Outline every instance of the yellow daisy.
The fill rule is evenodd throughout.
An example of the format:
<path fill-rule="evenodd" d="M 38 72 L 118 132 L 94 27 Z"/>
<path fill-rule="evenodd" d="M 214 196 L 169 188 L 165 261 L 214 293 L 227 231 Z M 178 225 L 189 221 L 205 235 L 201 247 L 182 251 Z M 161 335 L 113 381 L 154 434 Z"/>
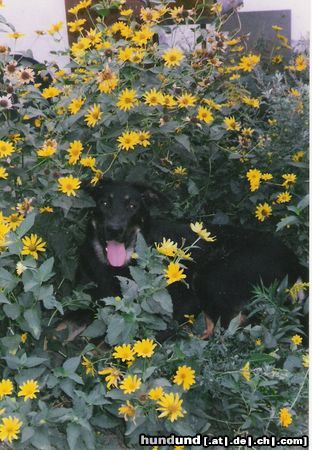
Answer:
<path fill-rule="evenodd" d="M 140 377 L 139 379 L 137 375 L 129 375 L 125 377 L 119 387 L 125 394 L 130 394 L 140 389 L 142 383 Z"/>
<path fill-rule="evenodd" d="M 184 365 L 179 367 L 178 368 L 175 375 L 173 379 L 174 383 L 178 385 L 182 385 L 183 389 L 185 390 L 189 390 L 191 386 L 191 385 L 195 384 L 195 371 L 190 367 Z"/>
<path fill-rule="evenodd" d="M 89 374 L 94 377 L 96 372 L 96 371 L 92 362 L 87 357 L 83 356 L 82 361 L 82 366 L 85 367 L 86 374 L 89 375 Z"/>
<path fill-rule="evenodd" d="M 183 52 L 180 49 L 174 48 L 165 51 L 162 55 L 162 57 L 165 62 L 165 66 L 170 68 L 175 66 L 179 66 L 184 56 Z"/>
<path fill-rule="evenodd" d="M 167 285 L 168 285 L 186 278 L 186 275 L 184 274 L 184 270 L 178 263 L 170 262 L 166 269 L 165 270 L 165 277 L 167 280 Z"/>
<path fill-rule="evenodd" d="M 230 117 L 225 117 L 224 121 L 223 121 L 225 126 L 227 130 L 239 131 L 241 127 L 241 126 L 238 121 L 237 123 L 236 120 L 233 116 L 228 116 Z"/>
<path fill-rule="evenodd" d="M 156 344 L 153 340 L 147 339 L 143 339 L 140 341 L 138 341 L 134 344 L 133 349 L 137 356 L 145 358 L 150 357 L 154 354 L 154 350 L 156 346 Z"/>
<path fill-rule="evenodd" d="M 2 158 L 10 156 L 15 150 L 12 143 L 1 140 L 0 141 L 0 158 Z"/>
<path fill-rule="evenodd" d="M 292 416 L 288 408 L 281 408 L 279 412 L 279 422 L 281 426 L 287 428 L 292 422 Z"/>
<path fill-rule="evenodd" d="M 217 239 L 216 238 L 215 236 L 211 236 L 211 233 L 209 232 L 204 228 L 203 227 L 203 223 L 201 222 L 196 222 L 195 224 L 191 223 L 190 226 L 193 232 L 195 232 L 199 237 L 207 242 L 213 242 Z"/>
<path fill-rule="evenodd" d="M 136 147 L 135 146 L 139 144 L 139 136 L 137 132 L 133 131 L 126 131 L 122 133 L 122 135 L 118 137 L 117 141 L 119 142 L 118 147 L 122 149 L 128 151 L 128 150 L 132 150 Z"/>
<path fill-rule="evenodd" d="M 78 161 L 83 150 L 83 146 L 80 140 L 76 140 L 72 142 L 71 142 L 67 151 L 69 156 L 69 163 L 70 165 L 74 165 L 77 164 Z"/>
<path fill-rule="evenodd" d="M 292 336 L 291 340 L 294 345 L 300 345 L 302 342 L 302 337 L 298 335 L 293 335 L 295 336 Z"/>
<path fill-rule="evenodd" d="M 1 401 L 3 397 L 11 395 L 13 391 L 13 384 L 11 380 L 7 379 L 2 379 L 0 383 L 0 399 Z"/>
<path fill-rule="evenodd" d="M 192 95 L 187 93 L 183 93 L 182 95 L 177 98 L 177 102 L 179 107 L 181 108 L 190 107 L 194 106 L 196 102 L 196 97 Z"/>
<path fill-rule="evenodd" d="M 111 355 L 116 359 L 121 359 L 122 362 L 129 361 L 133 361 L 135 353 L 130 344 L 124 344 L 121 346 L 115 346 L 114 348 L 115 352 Z"/>
<path fill-rule="evenodd" d="M 58 183 L 59 185 L 58 190 L 60 191 L 68 196 L 76 196 L 76 192 L 80 187 L 81 182 L 78 178 L 74 177 L 71 175 L 68 176 L 59 178 Z"/>
<path fill-rule="evenodd" d="M 77 114 L 83 105 L 85 101 L 84 100 L 81 96 L 80 97 L 72 99 L 72 100 L 69 105 L 68 108 L 69 111 L 72 115 Z"/>
<path fill-rule="evenodd" d="M 57 96 L 61 94 L 61 92 L 57 87 L 51 86 L 49 87 L 44 89 L 41 95 L 46 99 L 49 99 Z"/>
<path fill-rule="evenodd" d="M 117 104 L 118 108 L 124 111 L 127 111 L 135 107 L 138 103 L 137 96 L 136 98 L 137 92 L 133 89 L 126 89 L 121 92 L 121 93 L 118 98 L 118 100 Z"/>
<path fill-rule="evenodd" d="M 287 191 L 286 191 L 279 194 L 276 200 L 276 202 L 280 204 L 285 203 L 287 203 L 291 201 L 292 195 Z"/>
<path fill-rule="evenodd" d="M 143 97 L 144 97 L 144 102 L 149 106 L 157 106 L 162 104 L 163 100 L 163 94 L 157 91 L 155 90 L 157 89 L 151 89 L 151 90 L 145 93 Z"/>
<path fill-rule="evenodd" d="M 39 391 L 39 386 L 36 380 L 31 379 L 26 381 L 20 386 L 20 389 L 18 393 L 18 397 L 24 397 L 24 401 L 28 400 L 29 399 L 33 399 L 37 397 L 37 395 L 36 395 Z"/>
<path fill-rule="evenodd" d="M 134 417 L 135 415 L 135 407 L 128 401 L 126 401 L 126 404 L 123 404 L 119 407 L 118 412 L 121 415 L 123 415 L 125 421 L 127 421 L 129 417 Z"/>
<path fill-rule="evenodd" d="M 101 118 L 103 113 L 101 112 L 100 105 L 96 104 L 95 104 L 87 110 L 87 114 L 85 116 L 85 122 L 86 122 L 88 127 L 94 127 Z"/>
<path fill-rule="evenodd" d="M 210 110 L 204 107 L 199 107 L 197 116 L 197 119 L 204 121 L 206 123 L 210 124 L 213 120 L 214 119 L 212 114 Z"/>
<path fill-rule="evenodd" d="M 107 389 L 110 389 L 111 387 L 112 386 L 117 387 L 122 374 L 121 373 L 117 368 L 113 367 L 108 367 L 110 368 L 105 368 L 99 371 L 98 372 L 99 375 L 106 375 L 105 380 L 107 384 Z"/>
<path fill-rule="evenodd" d="M 260 221 L 262 222 L 268 218 L 272 215 L 272 208 L 269 204 L 265 202 L 265 203 L 257 205 L 255 213 L 256 218 Z"/>
<path fill-rule="evenodd" d="M 156 401 L 160 399 L 164 394 L 163 388 L 160 386 L 153 388 L 149 390 L 148 395 L 149 399 Z"/>
<path fill-rule="evenodd" d="M 250 364 L 248 361 L 243 367 L 240 372 L 241 372 L 241 374 L 245 380 L 250 381 L 251 377 L 250 368 Z"/>
<path fill-rule="evenodd" d="M 29 255 L 33 256 L 36 261 L 38 258 L 38 252 L 46 252 L 46 247 L 45 249 L 46 243 L 42 240 L 43 239 L 32 233 L 30 236 L 26 236 L 22 238 L 23 248 L 21 252 L 22 255 Z"/>
<path fill-rule="evenodd" d="M 184 412 L 182 406 L 183 400 L 179 398 L 179 394 L 170 393 L 168 394 L 164 394 L 157 402 L 158 406 L 157 410 L 161 412 L 158 417 L 160 418 L 164 417 L 169 419 L 172 422 L 185 415 L 185 410 Z"/>
<path fill-rule="evenodd" d="M 2 421 L 0 425 L 0 440 L 2 441 L 6 441 L 6 440 L 11 444 L 12 440 L 17 439 L 18 439 L 18 434 L 20 433 L 20 429 L 23 424 L 20 420 L 16 417 L 9 416 L 9 417 L 2 418 Z"/>
<path fill-rule="evenodd" d="M 159 244 L 155 244 L 157 251 L 161 254 L 166 256 L 171 257 L 175 256 L 177 251 L 177 243 L 174 243 L 172 240 L 163 238 L 162 242 Z"/>

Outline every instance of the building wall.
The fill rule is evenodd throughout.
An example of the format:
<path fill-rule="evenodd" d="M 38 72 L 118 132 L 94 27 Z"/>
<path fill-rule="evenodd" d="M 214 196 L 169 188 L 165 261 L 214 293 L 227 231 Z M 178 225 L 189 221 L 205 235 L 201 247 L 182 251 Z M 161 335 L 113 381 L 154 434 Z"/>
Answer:
<path fill-rule="evenodd" d="M 53 24 L 59 21 L 66 23 L 65 4 L 64 0 L 4 0 L 5 6 L 0 12 L 10 22 L 14 25 L 17 31 L 25 33 L 27 35 L 17 41 L 15 50 L 24 50 L 31 49 L 35 58 L 40 61 L 56 61 L 60 66 L 64 66 L 68 60 L 67 57 L 61 57 L 49 54 L 51 50 L 63 50 L 67 48 L 68 44 L 68 39 L 65 25 L 61 32 L 62 38 L 61 42 L 56 43 L 50 35 L 37 37 L 34 30 L 46 30 Z M 292 38 L 295 43 L 299 40 L 303 38 L 307 39 L 309 32 L 310 8 L 310 0 L 245 0 L 244 5 L 241 9 L 243 11 L 256 11 L 286 9 L 290 9 L 292 13 Z M 0 42 L 9 45 L 14 49 L 12 46 L 14 41 L 6 38 L 4 33 L 0 33 Z"/>
<path fill-rule="evenodd" d="M 0 10 L 0 14 L 15 27 L 17 32 L 25 33 L 26 36 L 17 40 L 14 47 L 14 40 L 6 37 L 6 33 L 0 33 L 0 43 L 9 45 L 12 51 L 25 51 L 29 49 L 33 52 L 34 58 L 41 62 L 45 61 L 56 61 L 60 66 L 64 66 L 68 61 L 68 57 L 51 55 L 49 51 L 56 51 L 65 50 L 68 46 L 68 39 L 66 25 L 65 5 L 64 0 L 4 0 L 5 7 Z M 37 36 L 35 30 L 42 30 L 46 31 L 50 26 L 58 21 L 62 21 L 64 25 L 60 33 L 62 38 L 60 42 L 55 42 L 52 36 L 48 35 L 42 36 Z M 1 24 L 0 29 L 4 28 Z"/>

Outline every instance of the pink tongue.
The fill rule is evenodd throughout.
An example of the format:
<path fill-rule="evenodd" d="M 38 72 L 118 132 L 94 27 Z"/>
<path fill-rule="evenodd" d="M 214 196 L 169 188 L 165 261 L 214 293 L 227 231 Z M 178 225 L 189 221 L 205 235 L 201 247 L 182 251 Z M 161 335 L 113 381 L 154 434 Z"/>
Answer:
<path fill-rule="evenodd" d="M 116 267 L 120 267 L 124 265 L 125 265 L 127 256 L 125 245 L 121 243 L 114 241 L 107 241 L 107 246 L 106 250 L 107 254 L 107 258 L 111 266 Z"/>

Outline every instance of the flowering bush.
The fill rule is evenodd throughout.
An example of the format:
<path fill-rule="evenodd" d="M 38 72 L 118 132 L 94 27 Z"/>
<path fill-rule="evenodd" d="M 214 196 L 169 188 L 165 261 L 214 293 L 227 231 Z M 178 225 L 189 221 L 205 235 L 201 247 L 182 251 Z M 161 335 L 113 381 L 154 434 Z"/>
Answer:
<path fill-rule="evenodd" d="M 140 237 L 136 250 L 137 264 L 130 269 L 132 280 L 121 279 L 122 297 L 101 299 L 96 304 L 82 286 L 74 286 L 78 247 L 83 238 L 89 208 L 95 204 L 81 186 L 88 184 L 96 185 L 103 176 L 131 180 L 143 179 L 168 194 L 172 204 L 161 213 L 174 219 L 183 217 L 193 222 L 194 237 L 214 241 L 201 222 L 209 219 L 218 224 L 234 224 L 277 233 L 306 264 L 307 240 L 307 117 L 308 79 L 306 54 L 291 55 L 287 40 L 276 25 L 276 42 L 270 58 L 244 51 L 244 40 L 221 31 L 225 18 L 218 5 L 211 6 L 212 22 L 205 31 L 193 33 L 196 44 L 190 52 L 156 42 L 162 25 L 196 24 L 201 12 L 158 2 L 154 8 L 142 8 L 139 20 L 134 20 L 131 10 L 104 1 L 92 6 L 99 18 L 88 31 L 81 15 L 92 3 L 84 0 L 70 10 L 74 20 L 68 25 L 77 38 L 69 50 L 70 63 L 66 69 L 39 66 L 31 68 L 13 60 L 8 47 L 0 46 L 1 78 L 0 123 L 0 283 L 1 321 L 0 440 L 16 448 L 138 448 L 139 434 L 217 435 L 298 435 L 306 433 L 308 355 L 302 344 L 302 301 L 297 300 L 308 286 L 303 281 L 289 287 L 286 279 L 270 287 L 256 287 L 250 317 L 257 313 L 258 322 L 241 329 L 236 318 L 225 332 L 218 327 L 209 342 L 200 340 L 201 320 L 187 314 L 176 338 L 161 344 L 155 340 L 158 332 L 165 330 L 172 314 L 172 303 L 166 285 L 184 280 L 183 263 L 192 251 L 165 239 L 154 248 L 148 248 Z M 96 320 L 77 338 L 79 330 L 56 328 L 64 312 L 93 308 Z M 120 15 L 119 20 L 108 26 L 105 19 L 111 8 Z M 47 32 L 57 41 L 62 23 L 53 24 Z M 17 40 L 21 35 L 2 19 L 12 39 Z M 282 46 L 289 52 L 287 62 L 279 52 Z"/>

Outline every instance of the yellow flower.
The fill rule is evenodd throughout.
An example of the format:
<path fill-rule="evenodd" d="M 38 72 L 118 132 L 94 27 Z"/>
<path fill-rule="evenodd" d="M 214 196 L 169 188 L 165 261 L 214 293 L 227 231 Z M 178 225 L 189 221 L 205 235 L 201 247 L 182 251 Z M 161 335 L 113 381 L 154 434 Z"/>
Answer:
<path fill-rule="evenodd" d="M 284 29 L 282 27 L 275 25 L 273 25 L 272 28 L 273 30 L 277 31 L 281 31 Z"/>
<path fill-rule="evenodd" d="M 37 155 L 41 157 L 49 157 L 56 153 L 56 148 L 52 146 L 46 146 L 41 149 L 37 150 Z"/>
<path fill-rule="evenodd" d="M 309 354 L 307 353 L 308 354 L 304 354 L 302 357 L 302 363 L 303 367 L 308 368 L 309 366 Z"/>
<path fill-rule="evenodd" d="M 245 380 L 250 381 L 251 377 L 250 370 L 250 364 L 248 361 L 243 367 L 240 372 L 244 379 L 247 379 Z"/>
<path fill-rule="evenodd" d="M 264 181 L 268 181 L 272 179 L 273 177 L 273 175 L 269 173 L 262 173 L 261 175 L 261 179 Z"/>
<path fill-rule="evenodd" d="M 114 348 L 115 352 L 111 355 L 116 359 L 121 359 L 122 362 L 129 361 L 133 361 L 134 359 L 134 355 L 135 353 L 130 344 L 124 344 L 121 346 L 115 346 Z"/>
<path fill-rule="evenodd" d="M 87 357 L 83 356 L 83 360 L 81 364 L 85 367 L 85 370 L 87 375 L 89 374 L 94 377 L 96 372 L 93 364 Z"/>
<path fill-rule="evenodd" d="M 300 162 L 303 158 L 305 154 L 305 152 L 303 151 L 298 151 L 292 155 L 292 160 L 295 162 Z"/>
<path fill-rule="evenodd" d="M 83 57 L 85 53 L 85 52 L 91 45 L 91 40 L 88 38 L 79 38 L 79 40 L 78 41 L 73 43 L 71 47 L 71 51 L 75 58 Z"/>
<path fill-rule="evenodd" d="M 69 155 L 69 163 L 70 165 L 74 165 L 77 164 L 78 161 L 83 150 L 83 146 L 80 140 L 76 140 L 72 142 L 71 142 L 69 146 L 69 149 L 67 150 Z"/>
<path fill-rule="evenodd" d="M 300 345 L 302 342 L 302 337 L 298 335 L 293 335 L 295 336 L 292 336 L 291 340 L 294 345 Z"/>
<path fill-rule="evenodd" d="M 288 409 L 289 408 L 281 408 L 279 412 L 279 422 L 281 426 L 287 428 L 292 422 L 292 416 Z"/>
<path fill-rule="evenodd" d="M 151 89 L 151 90 L 145 93 L 143 97 L 144 97 L 145 101 L 143 102 L 149 106 L 154 106 L 161 105 L 163 101 L 163 94 L 157 91 L 155 90 L 157 89 Z"/>
<path fill-rule="evenodd" d="M 242 100 L 246 105 L 251 106 L 255 108 L 259 108 L 260 104 L 260 103 L 259 99 L 255 98 L 252 98 L 245 96 L 242 99 Z"/>
<path fill-rule="evenodd" d="M 172 19 L 179 23 L 183 20 L 183 13 L 184 7 L 182 6 L 178 7 L 175 7 L 170 10 L 170 15 Z"/>
<path fill-rule="evenodd" d="M 45 248 L 46 244 L 42 239 L 35 234 L 31 233 L 30 237 L 26 235 L 23 239 L 22 237 L 23 248 L 21 252 L 22 255 L 29 255 L 33 256 L 36 261 L 38 258 L 38 252 L 45 252 L 46 250 Z"/>
<path fill-rule="evenodd" d="M 41 213 L 52 213 L 54 211 L 52 207 L 48 206 L 44 206 L 46 207 L 40 207 L 39 210 Z"/>
<path fill-rule="evenodd" d="M 79 19 L 73 22 L 69 22 L 67 23 L 69 27 L 69 31 L 72 32 L 82 31 L 82 27 L 86 21 L 86 19 Z"/>
<path fill-rule="evenodd" d="M 165 51 L 162 55 L 162 57 L 165 62 L 165 66 L 170 68 L 175 66 L 179 66 L 181 62 L 184 57 L 184 55 L 182 51 L 176 48 L 172 48 Z"/>
<path fill-rule="evenodd" d="M 48 30 L 48 32 L 51 36 L 52 35 L 60 31 L 63 26 L 63 22 L 61 21 L 58 22 L 52 25 L 51 26 Z"/>
<path fill-rule="evenodd" d="M 28 268 L 21 263 L 23 262 L 18 261 L 16 265 L 16 272 L 19 277 L 20 275 Z"/>
<path fill-rule="evenodd" d="M 136 95 L 136 91 L 133 89 L 124 89 L 120 94 L 118 98 L 117 106 L 122 110 L 126 111 L 134 107 L 138 104 L 138 101 Z"/>
<path fill-rule="evenodd" d="M 161 412 L 158 417 L 160 418 L 164 417 L 169 419 L 172 422 L 185 415 L 185 410 L 184 412 L 182 406 L 183 400 L 179 398 L 179 394 L 170 393 L 168 394 L 164 394 L 157 402 L 158 406 L 157 410 Z"/>
<path fill-rule="evenodd" d="M 289 92 L 290 94 L 291 95 L 295 97 L 300 97 L 300 93 L 297 89 L 291 88 Z"/>
<path fill-rule="evenodd" d="M 239 131 L 241 127 L 241 126 L 238 121 L 237 123 L 236 120 L 233 116 L 228 116 L 230 117 L 225 117 L 224 121 L 223 121 L 225 125 L 227 130 Z"/>
<path fill-rule="evenodd" d="M 261 346 L 262 344 L 262 340 L 260 339 L 256 339 L 255 343 L 257 347 L 258 346 Z"/>
<path fill-rule="evenodd" d="M 269 204 L 265 202 L 265 203 L 257 205 L 255 215 L 258 220 L 262 222 L 270 216 L 272 215 L 272 208 Z"/>
<path fill-rule="evenodd" d="M 287 188 L 288 188 L 290 184 L 294 184 L 296 182 L 297 176 L 295 174 L 291 173 L 289 174 L 283 174 L 282 177 L 284 180 L 283 184 L 281 185 Z"/>
<path fill-rule="evenodd" d="M 117 141 L 119 142 L 118 147 L 127 151 L 129 150 L 133 150 L 138 143 L 139 145 L 139 136 L 137 132 L 133 131 L 124 131 L 121 136 L 118 137 Z"/>
<path fill-rule="evenodd" d="M 159 244 L 155 244 L 157 251 L 161 254 L 166 256 L 171 257 L 175 256 L 177 251 L 177 244 L 172 241 L 169 239 L 167 239 L 163 238 L 163 241 Z"/>
<path fill-rule="evenodd" d="M 213 242 L 217 239 L 216 238 L 215 236 L 211 236 L 211 233 L 209 232 L 204 228 L 203 227 L 203 223 L 201 222 L 196 222 L 195 224 L 191 223 L 190 226 L 193 232 L 195 232 L 199 237 L 207 242 Z"/>
<path fill-rule="evenodd" d="M 160 399 L 164 394 L 163 388 L 160 386 L 153 388 L 149 390 L 148 395 L 150 399 L 156 401 Z"/>
<path fill-rule="evenodd" d="M 295 60 L 295 70 L 298 71 L 302 71 L 306 69 L 307 67 L 307 61 L 305 56 L 303 55 L 298 55 Z"/>
<path fill-rule="evenodd" d="M 128 417 L 134 417 L 135 415 L 135 407 L 128 401 L 126 401 L 126 404 L 123 404 L 119 407 L 118 412 L 119 414 L 124 416 L 124 420 L 128 421 Z"/>
<path fill-rule="evenodd" d="M 175 375 L 173 379 L 174 383 L 178 385 L 182 385 L 183 389 L 185 390 L 189 390 L 191 386 L 191 385 L 195 384 L 195 371 L 190 367 L 184 365 L 179 367 L 178 368 Z"/>
<path fill-rule="evenodd" d="M 195 316 L 193 314 L 189 315 L 191 314 L 184 314 L 184 318 L 187 319 L 187 323 L 191 324 L 190 325 L 194 324 L 195 320 Z"/>
<path fill-rule="evenodd" d="M 15 231 L 20 225 L 23 221 L 24 220 L 24 216 L 22 214 L 14 213 L 9 216 L 4 218 L 4 222 L 8 224 L 10 228 L 10 230 Z"/>
<path fill-rule="evenodd" d="M 21 341 L 24 345 L 25 344 L 27 340 L 28 334 L 27 332 L 26 332 L 22 334 L 21 337 Z"/>
<path fill-rule="evenodd" d="M 153 37 L 154 33 L 150 28 L 146 26 L 142 26 L 141 29 L 135 32 L 133 37 L 132 38 L 132 42 L 133 42 L 139 46 L 146 45 L 151 38 Z"/>
<path fill-rule="evenodd" d="M 182 176 L 186 176 L 187 174 L 187 169 L 181 166 L 177 166 L 174 170 L 173 173 L 176 175 Z"/>
<path fill-rule="evenodd" d="M 18 393 L 18 397 L 24 397 L 24 402 L 28 399 L 33 399 L 37 397 L 37 395 L 36 395 L 39 391 L 39 386 L 36 380 L 30 379 L 23 383 L 20 387 L 20 389 Z"/>
<path fill-rule="evenodd" d="M 7 157 L 11 155 L 15 150 L 12 143 L 1 140 L 0 141 L 0 158 Z"/>
<path fill-rule="evenodd" d="M 131 376 L 133 375 L 129 375 L 125 377 L 119 387 L 125 394 L 130 394 L 138 390 L 140 387 L 142 383 L 140 377 L 139 379 L 137 375 Z"/>
<path fill-rule="evenodd" d="M 14 33 L 7 33 L 7 37 L 11 38 L 16 39 L 16 40 L 21 38 L 25 36 L 25 34 L 17 32 L 12 32 Z"/>
<path fill-rule="evenodd" d="M 179 263 L 170 262 L 169 264 L 165 270 L 165 278 L 167 278 L 167 285 L 169 285 L 175 282 L 180 281 L 185 278 L 187 277 L 184 273 L 184 269 L 182 268 L 181 267 Z"/>
<path fill-rule="evenodd" d="M 161 104 L 166 107 L 171 108 L 175 107 L 177 103 L 173 96 L 169 94 L 165 95 L 163 95 L 161 100 Z"/>
<path fill-rule="evenodd" d="M 160 12 L 154 9 L 148 8 L 143 8 L 143 6 L 140 10 L 140 16 L 143 22 L 148 23 L 156 23 L 159 19 L 161 16 Z"/>
<path fill-rule="evenodd" d="M 117 387 L 122 374 L 121 373 L 117 368 L 113 367 L 108 367 L 110 368 L 106 368 L 99 371 L 98 372 L 99 375 L 106 375 L 105 380 L 107 384 L 107 389 L 110 389 L 111 387 L 112 386 Z"/>
<path fill-rule="evenodd" d="M 80 163 L 82 166 L 92 168 L 90 169 L 94 169 L 96 164 L 96 158 L 89 156 L 87 157 L 81 158 Z"/>
<path fill-rule="evenodd" d="M 74 177 L 71 175 L 68 176 L 59 178 L 58 183 L 59 185 L 58 190 L 60 191 L 68 196 L 76 196 L 76 192 L 80 187 L 81 182 L 78 178 Z"/>
<path fill-rule="evenodd" d="M 268 124 L 271 126 L 273 126 L 277 124 L 277 120 L 275 119 L 268 119 Z"/>
<path fill-rule="evenodd" d="M 96 104 L 95 104 L 87 110 L 87 114 L 85 116 L 85 121 L 89 127 L 94 127 L 101 118 L 102 114 L 103 114 L 100 109 L 100 105 Z"/>
<path fill-rule="evenodd" d="M 122 10 L 120 11 L 120 15 L 125 16 L 125 17 L 128 16 L 132 15 L 133 11 L 134 10 L 130 8 L 128 9 Z"/>
<path fill-rule="evenodd" d="M 309 283 L 305 282 L 302 282 L 298 281 L 289 289 L 286 290 L 290 295 L 293 301 L 296 301 L 300 292 L 303 291 L 307 290 L 309 286 Z"/>
<path fill-rule="evenodd" d="M 0 399 L 1 401 L 3 397 L 11 395 L 13 391 L 13 384 L 11 380 L 7 379 L 2 379 L 0 383 Z"/>
<path fill-rule="evenodd" d="M 208 124 L 212 122 L 214 118 L 210 110 L 204 107 L 199 107 L 197 116 L 197 119 L 201 120 Z"/>
<path fill-rule="evenodd" d="M 140 131 L 138 134 L 138 144 L 143 146 L 145 148 L 150 145 L 151 145 L 150 140 L 149 142 L 150 136 L 150 132 L 146 131 Z"/>
<path fill-rule="evenodd" d="M 154 353 L 154 348 L 155 350 L 156 344 L 153 340 L 147 339 L 143 339 L 140 341 L 138 341 L 134 344 L 133 349 L 136 354 L 140 357 L 147 358 L 151 357 Z"/>
<path fill-rule="evenodd" d="M 9 417 L 2 418 L 2 422 L 0 425 L 0 440 L 3 441 L 7 440 L 10 444 L 11 443 L 13 439 L 18 439 L 18 434 L 20 433 L 20 429 L 23 424 L 23 422 L 19 421 L 20 420 L 16 417 L 9 416 Z"/>
<path fill-rule="evenodd" d="M 8 174 L 7 170 L 3 167 L 0 167 L 0 179 L 6 179 L 8 178 Z"/>
<path fill-rule="evenodd" d="M 272 57 L 272 60 L 273 64 L 280 64 L 283 60 L 283 56 L 281 55 L 274 55 L 276 56 Z"/>
<path fill-rule="evenodd" d="M 276 202 L 280 204 L 284 203 L 288 203 L 291 200 L 292 196 L 288 191 L 286 191 L 279 194 L 276 200 Z"/>
<path fill-rule="evenodd" d="M 182 108 L 187 107 L 191 107 L 195 105 L 196 101 L 196 97 L 192 95 L 187 93 L 183 93 L 182 95 L 177 98 L 177 102 L 179 107 Z"/>
<path fill-rule="evenodd" d="M 53 86 L 51 86 L 49 87 L 44 89 L 41 95 L 46 99 L 52 98 L 57 96 L 60 95 L 61 91 L 57 88 Z"/>
<path fill-rule="evenodd" d="M 247 72 L 251 72 L 260 61 L 260 56 L 251 54 L 247 56 L 243 56 L 240 60 L 240 62 L 238 66 L 238 69 Z"/>
<path fill-rule="evenodd" d="M 68 107 L 69 112 L 74 115 L 75 114 L 77 114 L 83 105 L 85 101 L 84 101 L 82 97 L 81 96 L 77 98 L 74 98 L 70 103 Z"/>
<path fill-rule="evenodd" d="M 250 184 L 250 191 L 253 192 L 259 189 L 261 181 L 262 174 L 261 173 L 258 169 L 250 169 L 246 174 L 246 176 Z"/>

